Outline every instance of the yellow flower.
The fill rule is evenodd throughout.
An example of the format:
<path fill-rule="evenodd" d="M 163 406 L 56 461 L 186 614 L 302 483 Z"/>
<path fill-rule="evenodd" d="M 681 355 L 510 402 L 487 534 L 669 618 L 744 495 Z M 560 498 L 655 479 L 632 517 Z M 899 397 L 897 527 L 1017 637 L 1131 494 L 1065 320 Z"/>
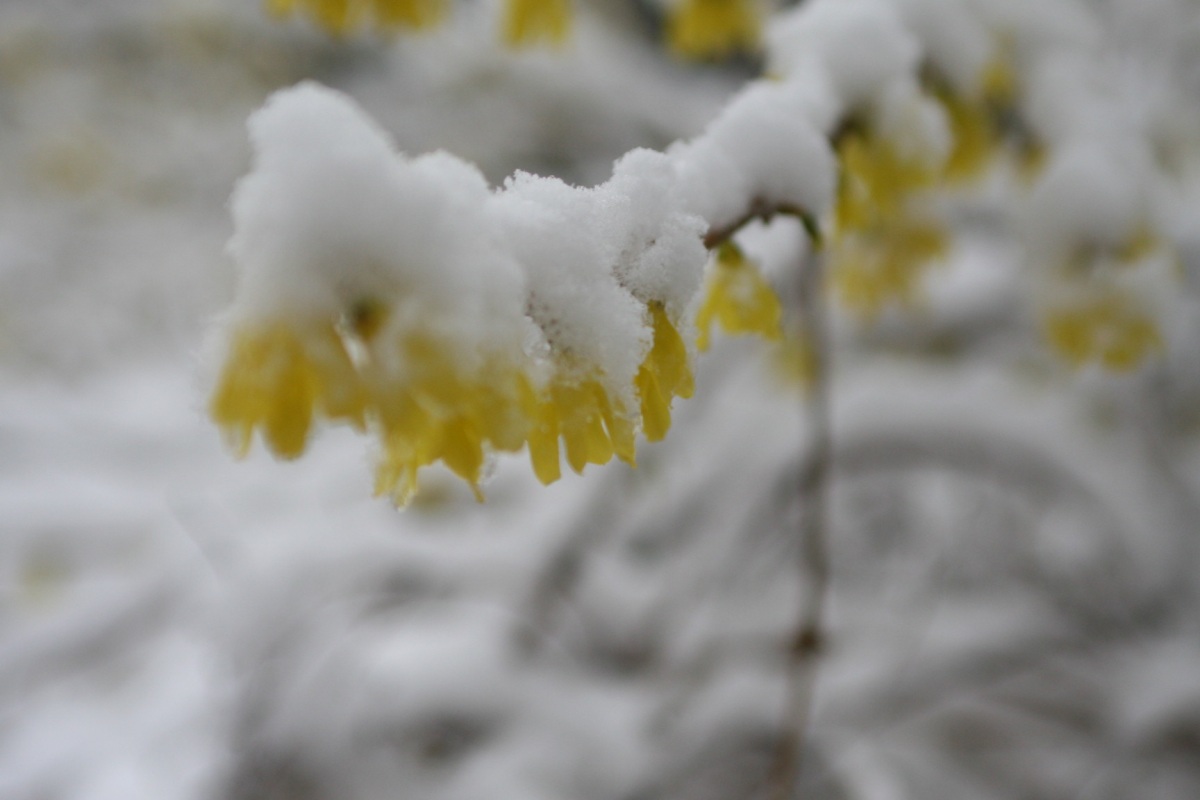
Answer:
<path fill-rule="evenodd" d="M 529 364 L 522 359 L 464 354 L 459 345 L 416 330 L 393 331 L 388 325 L 389 311 L 381 301 L 356 303 L 341 319 L 281 320 L 244 326 L 235 332 L 210 402 L 210 413 L 240 456 L 247 452 L 256 430 L 274 455 L 292 459 L 303 453 L 315 421 L 346 422 L 376 434 L 382 447 L 375 482 L 376 494 L 390 494 L 399 505 L 409 501 L 418 487 L 418 471 L 438 461 L 469 484 L 480 500 L 484 466 L 490 453 L 518 451 L 527 445 L 535 475 L 547 485 L 561 477 L 560 440 L 569 466 L 579 473 L 589 464 L 605 464 L 615 456 L 633 465 L 638 412 L 647 439 L 661 439 L 669 426 L 671 400 L 692 395 L 693 383 L 686 347 L 660 302 L 648 306 L 654 341 L 635 378 L 638 409 L 630 409 L 611 395 L 602 377 L 580 365 L 561 363 L 545 386 L 535 387 L 528 376 Z"/>
<path fill-rule="evenodd" d="M 773 355 L 772 361 L 776 375 L 788 384 L 797 384 L 806 389 L 813 385 L 818 369 L 817 354 L 811 342 L 807 337 L 795 332 L 791 332 L 783 337 Z"/>
<path fill-rule="evenodd" d="M 1158 250 L 1162 247 L 1162 242 L 1149 223 L 1143 222 L 1137 226 L 1133 232 L 1117 249 L 1115 254 L 1118 260 L 1126 264 L 1133 264 L 1142 260 Z"/>
<path fill-rule="evenodd" d="M 395 29 L 424 30 L 438 25 L 445 19 L 447 11 L 447 0 L 373 0 L 374 12 L 377 23 L 382 29 Z"/>
<path fill-rule="evenodd" d="M 561 476 L 559 443 L 561 437 L 568 464 L 580 474 L 586 465 L 607 463 L 614 455 L 630 465 L 635 465 L 635 442 L 636 416 L 610 395 L 599 379 L 570 377 L 576 371 L 568 370 L 544 389 L 535 404 L 529 440 L 530 455 L 535 474 L 546 485 Z M 649 441 L 662 440 L 670 426 L 670 408 L 674 397 L 690 397 L 695 389 L 686 346 L 661 303 L 651 302 L 648 307 L 653 333 L 652 345 L 635 377 L 643 433 Z"/>
<path fill-rule="evenodd" d="M 1004 41 L 997 52 L 984 66 L 979 77 L 979 83 L 982 96 L 987 103 L 998 108 L 1009 109 L 1015 106 L 1019 89 L 1017 76 L 1012 64 L 1012 44 Z"/>
<path fill-rule="evenodd" d="M 855 131 L 844 135 L 836 145 L 841 167 L 841 176 L 834 214 L 835 232 L 859 230 L 882 219 L 894 218 L 903 215 L 914 192 L 933 186 L 938 176 L 936 168 L 922 158 L 905 158 L 886 140 Z"/>
<path fill-rule="evenodd" d="M 268 11 L 274 15 L 282 17 L 297 11 L 304 14 L 330 33 L 337 36 L 345 35 L 370 20 L 382 30 L 399 28 L 418 29 L 429 28 L 441 22 L 445 17 L 447 6 L 446 0 L 266 0 Z"/>
<path fill-rule="evenodd" d="M 303 452 L 315 414 L 333 421 L 347 421 L 362 428 L 368 403 L 364 389 L 343 342 L 331 321 L 315 321 L 298 327 L 279 321 L 237 331 L 210 403 L 210 413 L 240 455 L 248 451 L 254 430 L 259 429 L 270 451 L 283 458 L 295 458 Z"/>
<path fill-rule="evenodd" d="M 703 351 L 710 347 L 710 327 L 715 320 L 727 334 L 759 334 L 770 340 L 780 339 L 781 304 L 774 291 L 757 270 L 734 244 L 728 242 L 721 245 L 717 253 L 716 266 L 709 279 L 703 303 L 698 311 L 696 323 L 698 330 L 697 346 Z"/>
<path fill-rule="evenodd" d="M 946 251 L 947 243 L 944 228 L 917 208 L 913 198 L 936 182 L 939 170 L 922 159 L 902 157 L 889 143 L 856 131 L 844 136 L 838 146 L 843 171 L 834 213 L 834 233 L 830 256 L 830 281 L 844 305 L 868 319 L 877 316 L 889 303 L 912 304 L 926 266 Z"/>
<path fill-rule="evenodd" d="M 985 103 L 973 101 L 947 91 L 936 93 L 945 110 L 953 142 L 944 169 L 945 178 L 951 182 L 964 182 L 979 176 L 989 164 L 997 151 L 999 140 L 999 132 Z"/>
<path fill-rule="evenodd" d="M 670 425 L 670 407 L 674 397 L 690 398 L 694 390 L 694 382 L 686 347 L 682 338 L 669 319 L 661 303 L 650 303 L 649 310 L 652 318 L 653 342 L 651 349 L 638 371 L 635 381 L 640 400 L 643 432 L 649 441 L 658 441 L 664 438 Z"/>
<path fill-rule="evenodd" d="M 1161 336 L 1154 319 L 1120 294 L 1107 292 L 1052 310 L 1043 319 L 1043 329 L 1049 345 L 1076 368 L 1094 361 L 1113 371 L 1130 371 L 1147 358 L 1163 349 Z"/>
<path fill-rule="evenodd" d="M 761 25 L 760 13 L 753 0 L 682 0 L 671 7 L 667 23 L 669 46 L 680 56 L 691 58 L 722 58 L 739 51 L 753 51 L 758 47 Z"/>
<path fill-rule="evenodd" d="M 530 426 L 531 392 L 522 370 L 496 362 L 486 365 L 475 374 L 468 374 L 459 367 L 453 346 L 424 335 L 408 333 L 388 356 L 399 360 L 401 367 L 396 373 L 385 372 L 379 363 L 370 363 L 365 367 L 371 400 L 371 421 L 383 445 L 383 454 L 376 476 L 376 493 L 389 493 L 400 505 L 408 501 L 416 489 L 418 470 L 439 461 L 470 485 L 478 498 L 483 499 L 479 487 L 487 454 L 498 451 L 516 451 L 524 446 Z"/>
<path fill-rule="evenodd" d="M 615 455 L 632 464 L 634 456 L 634 427 L 626 412 L 617 408 L 598 379 L 563 378 L 551 383 L 533 406 L 533 424 L 529 435 L 530 457 L 535 474 L 543 484 L 550 484 L 561 476 L 559 439 L 561 437 L 568 463 L 576 473 L 581 473 L 587 464 L 605 464 Z"/>
<path fill-rule="evenodd" d="M 366 5 L 360 0 L 267 0 L 267 10 L 275 16 L 284 17 L 298 11 L 310 17 L 320 26 L 334 35 L 343 35 L 361 23 L 366 11 Z"/>
<path fill-rule="evenodd" d="M 569 35 L 571 22 L 570 0 L 506 0 L 503 22 L 503 41 L 511 47 L 521 47 L 543 42 L 556 45 L 564 42 Z"/>
<path fill-rule="evenodd" d="M 841 238 L 833 251 L 829 268 L 831 284 L 838 297 L 849 309 L 869 319 L 876 317 L 887 305 L 894 302 L 907 306 L 914 302 L 921 281 L 929 264 L 945 252 L 947 245 L 945 233 L 940 227 L 930 222 L 918 220 L 905 220 L 875 230 Z"/>

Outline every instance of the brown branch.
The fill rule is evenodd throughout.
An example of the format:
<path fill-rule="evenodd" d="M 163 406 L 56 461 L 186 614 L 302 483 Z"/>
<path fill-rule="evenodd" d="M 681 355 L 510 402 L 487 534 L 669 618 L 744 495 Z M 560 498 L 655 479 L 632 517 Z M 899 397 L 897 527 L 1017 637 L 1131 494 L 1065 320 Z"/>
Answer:
<path fill-rule="evenodd" d="M 710 228 L 703 238 L 704 245 L 711 250 L 716 248 L 730 239 L 746 225 L 755 220 L 759 220 L 766 223 L 778 215 L 794 217 L 799 220 L 815 245 L 820 244 L 821 236 L 816 219 L 810 212 L 800 206 L 784 203 L 771 203 L 761 198 L 756 198 L 745 213 L 734 221 L 723 226 Z"/>

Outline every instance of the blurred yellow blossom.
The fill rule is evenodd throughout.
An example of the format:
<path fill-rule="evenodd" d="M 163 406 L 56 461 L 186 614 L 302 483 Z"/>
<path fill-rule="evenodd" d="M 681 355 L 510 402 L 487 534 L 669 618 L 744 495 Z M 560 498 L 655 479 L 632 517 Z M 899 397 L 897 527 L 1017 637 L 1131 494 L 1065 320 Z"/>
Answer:
<path fill-rule="evenodd" d="M 1155 319 L 1126 296 L 1113 292 L 1104 292 L 1056 308 L 1046 313 L 1043 320 L 1043 328 L 1049 345 L 1072 365 L 1077 367 L 1093 362 L 1115 371 L 1128 371 L 1163 349 L 1163 342 Z"/>
<path fill-rule="evenodd" d="M 581 377 L 587 370 L 565 362 L 543 386 L 536 387 L 525 366 L 493 359 L 468 369 L 452 343 L 409 331 L 396 340 L 386 329 L 386 311 L 377 303 L 359 303 L 342 322 L 326 320 L 297 324 L 284 321 L 238 329 L 229 345 L 225 362 L 210 402 L 210 412 L 238 454 L 245 455 L 257 430 L 272 453 L 285 458 L 301 456 L 317 419 L 369 429 L 378 436 L 382 452 L 376 475 L 376 493 L 390 495 L 402 505 L 417 491 L 419 469 L 440 462 L 469 484 L 479 499 L 484 467 L 490 452 L 516 452 L 528 445 L 533 472 L 545 484 L 561 477 L 560 448 L 574 472 L 616 458 L 635 463 L 635 437 L 639 420 L 647 440 L 661 440 L 669 427 L 671 400 L 692 395 L 693 383 L 689 355 L 677 329 L 660 302 L 647 306 L 654 338 L 634 381 L 640 408 L 630 409 L 611 395 L 601 377 Z"/>
<path fill-rule="evenodd" d="M 834 210 L 834 232 L 830 254 L 830 282 L 837 296 L 851 310 L 869 319 L 878 315 L 889 303 L 911 304 L 928 263 L 945 253 L 947 242 L 943 226 L 915 202 L 920 193 L 937 183 L 939 166 L 922 157 L 901 155 L 890 142 L 854 129 L 841 138 L 838 149 L 841 159 L 842 177 Z"/>
<path fill-rule="evenodd" d="M 701 351 L 709 349 L 711 327 L 714 321 L 728 334 L 759 334 L 770 340 L 779 340 L 782 311 L 778 297 L 753 264 L 746 259 L 740 249 L 730 241 L 718 247 L 715 267 L 709 278 L 703 303 L 697 314 L 698 346 Z"/>
<path fill-rule="evenodd" d="M 671 48 L 681 56 L 698 59 L 727 57 L 736 52 L 750 52 L 758 47 L 762 22 L 760 12 L 753 0 L 682 0 L 671 6 L 667 22 L 668 40 Z"/>
<path fill-rule="evenodd" d="M 368 22 L 382 30 L 401 28 L 414 29 L 424 29 L 439 24 L 447 14 L 447 0 L 267 0 L 267 8 L 274 16 L 284 17 L 296 12 L 307 16 L 333 35 L 345 35 Z"/>
<path fill-rule="evenodd" d="M 571 24 L 571 8 L 569 0 L 506 0 L 504 8 L 503 27 L 503 41 L 511 47 L 521 47 L 544 42 L 555 45 L 563 43 L 569 35 Z"/>

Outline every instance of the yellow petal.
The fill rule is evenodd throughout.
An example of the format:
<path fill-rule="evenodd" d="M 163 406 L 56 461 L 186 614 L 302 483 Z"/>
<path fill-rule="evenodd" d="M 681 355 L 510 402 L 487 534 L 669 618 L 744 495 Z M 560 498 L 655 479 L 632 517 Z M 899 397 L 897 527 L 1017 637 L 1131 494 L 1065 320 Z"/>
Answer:
<path fill-rule="evenodd" d="M 529 434 L 528 443 L 531 462 L 536 476 L 543 485 L 548 485 L 558 480 L 561 476 L 561 470 L 558 443 L 559 430 L 557 413 L 552 403 L 544 403 L 539 406 L 537 415 Z"/>
<path fill-rule="evenodd" d="M 506 44 L 513 47 L 521 47 L 543 42 L 551 44 L 560 44 L 566 40 L 570 30 L 571 12 L 569 0 L 507 0 L 504 11 L 503 28 L 503 38 Z"/>
<path fill-rule="evenodd" d="M 694 389 L 694 382 L 686 347 L 681 336 L 670 321 L 662 304 L 653 301 L 649 306 L 652 319 L 653 342 L 648 358 L 664 393 L 685 398 L 692 396 Z"/>
<path fill-rule="evenodd" d="M 374 0 L 374 13 L 377 24 L 384 29 L 405 28 L 417 30 L 430 28 L 442 22 L 446 14 L 446 3 L 442 0 Z"/>
<path fill-rule="evenodd" d="M 443 423 L 441 427 L 441 440 L 437 449 L 440 457 L 451 470 L 477 490 L 484 459 L 482 441 L 478 433 L 464 417 L 456 417 Z"/>
<path fill-rule="evenodd" d="M 636 466 L 635 425 L 627 414 L 615 408 L 602 386 L 598 382 L 592 381 L 589 387 L 595 398 L 614 454 L 619 458 L 632 466 Z"/>
<path fill-rule="evenodd" d="M 758 47 L 761 23 L 759 12 L 753 0 L 683 0 L 671 6 L 667 23 L 669 45 L 676 54 L 690 58 L 722 58 L 738 51 L 750 52 Z"/>
<path fill-rule="evenodd" d="M 651 368 L 644 363 L 636 375 L 635 384 L 641 401 L 642 424 L 643 432 L 649 442 L 659 441 L 664 438 L 670 426 L 670 403 L 663 395 L 657 379 Z"/>
<path fill-rule="evenodd" d="M 270 394 L 263 432 L 265 441 L 275 455 L 289 459 L 298 457 L 305 448 L 312 418 L 315 395 L 311 371 L 296 353 L 288 353 L 284 362 L 277 365 L 275 374 L 270 377 Z"/>

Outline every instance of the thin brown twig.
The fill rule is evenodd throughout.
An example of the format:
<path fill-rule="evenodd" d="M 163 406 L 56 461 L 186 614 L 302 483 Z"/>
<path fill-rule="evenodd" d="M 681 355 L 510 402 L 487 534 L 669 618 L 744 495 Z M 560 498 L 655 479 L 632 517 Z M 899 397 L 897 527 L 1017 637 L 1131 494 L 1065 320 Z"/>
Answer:
<path fill-rule="evenodd" d="M 798 529 L 800 546 L 798 566 L 802 581 L 799 615 L 788 651 L 788 686 L 787 717 L 778 744 L 769 783 L 770 793 L 775 800 L 791 800 L 803 767 L 803 759 L 812 713 L 818 666 L 825 638 L 823 617 L 831 576 L 828 536 L 828 510 L 833 461 L 833 447 L 830 408 L 831 373 L 830 368 L 830 346 L 824 304 L 824 262 L 820 256 L 807 260 L 800 282 L 800 325 L 812 354 L 811 382 L 804 407 L 810 438 L 805 466 L 801 469 L 797 488 L 800 510 Z"/>
<path fill-rule="evenodd" d="M 739 231 L 752 221 L 759 220 L 765 223 L 778 215 L 789 216 L 798 219 L 815 243 L 820 241 L 820 232 L 816 221 L 812 214 L 802 207 L 786 203 L 772 203 L 757 197 L 751 203 L 746 212 L 734 221 L 722 226 L 711 228 L 704 237 L 703 242 L 707 249 L 712 250 L 729 240 Z"/>
<path fill-rule="evenodd" d="M 827 522 L 833 449 L 830 410 L 830 352 L 824 302 L 824 265 L 822 257 L 808 259 L 801 269 L 799 299 L 801 333 L 811 351 L 811 382 L 804 407 L 811 438 L 805 468 L 801 470 L 798 488 L 800 511 L 798 530 L 800 539 L 799 568 L 803 583 L 798 621 L 788 651 L 788 713 L 773 762 L 768 786 L 774 800 L 790 800 L 801 771 L 816 682 L 817 665 L 824 644 L 823 612 L 830 582 Z M 743 227 L 756 219 L 767 223 L 778 214 L 798 218 L 816 248 L 821 244 L 821 233 L 815 217 L 803 208 L 788 204 L 774 204 L 757 197 L 743 215 L 726 225 L 710 229 L 704 238 L 704 245 L 711 250 L 730 240 Z"/>

